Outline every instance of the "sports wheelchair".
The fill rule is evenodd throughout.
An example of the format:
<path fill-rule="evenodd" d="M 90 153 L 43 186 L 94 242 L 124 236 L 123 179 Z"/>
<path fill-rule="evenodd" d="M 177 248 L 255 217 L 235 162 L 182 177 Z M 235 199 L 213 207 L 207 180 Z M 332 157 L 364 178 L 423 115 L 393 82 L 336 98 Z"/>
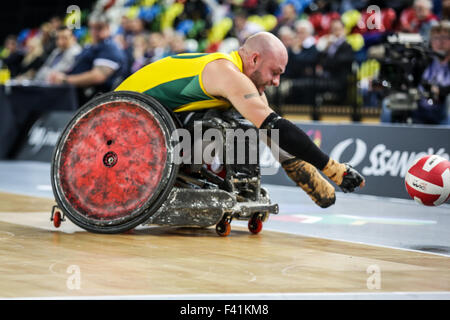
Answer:
<path fill-rule="evenodd" d="M 261 186 L 259 155 L 255 163 L 248 163 L 248 156 L 242 164 L 235 160 L 230 163 L 181 162 L 175 161 L 179 151 L 173 133 L 182 128 L 192 133 L 200 122 L 203 132 L 212 128 L 219 130 L 225 140 L 228 130 L 255 128 L 252 124 L 233 111 L 213 109 L 197 114 L 195 123 L 183 124 L 175 113 L 171 112 L 155 99 L 147 95 L 126 91 L 118 91 L 100 95 L 87 102 L 74 116 L 63 131 L 54 150 L 51 168 L 51 183 L 57 205 L 52 208 L 51 219 L 55 227 L 59 227 L 66 217 L 76 225 L 90 232 L 111 234 L 126 232 L 140 225 L 159 225 L 185 227 L 208 227 L 216 225 L 216 232 L 222 237 L 230 234 L 232 219 L 247 220 L 250 232 L 258 234 L 269 215 L 278 213 L 278 204 L 271 203 L 268 191 Z M 224 143 L 223 155 L 227 155 L 227 144 L 245 145 L 247 156 L 252 152 L 258 152 L 258 148 L 247 141 L 235 141 Z"/>

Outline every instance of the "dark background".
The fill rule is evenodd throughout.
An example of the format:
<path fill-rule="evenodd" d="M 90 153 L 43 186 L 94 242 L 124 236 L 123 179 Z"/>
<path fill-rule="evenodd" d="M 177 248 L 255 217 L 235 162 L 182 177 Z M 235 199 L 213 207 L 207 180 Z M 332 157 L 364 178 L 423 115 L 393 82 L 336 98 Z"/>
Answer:
<path fill-rule="evenodd" d="M 17 35 L 21 30 L 28 28 L 37 28 L 44 22 L 49 20 L 53 16 L 65 17 L 67 8 L 71 5 L 78 5 L 81 10 L 86 9 L 90 9 L 95 5 L 96 1 L 92 0 L 36 0 L 6 0 L 1 2 L 0 7 L 0 47 L 4 45 L 4 40 L 8 34 L 13 34 Z"/>

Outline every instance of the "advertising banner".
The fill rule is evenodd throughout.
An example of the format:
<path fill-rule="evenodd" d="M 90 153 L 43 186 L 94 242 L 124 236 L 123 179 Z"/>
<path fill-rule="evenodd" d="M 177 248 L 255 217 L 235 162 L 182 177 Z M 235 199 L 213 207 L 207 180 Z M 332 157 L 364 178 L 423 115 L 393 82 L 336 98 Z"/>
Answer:
<path fill-rule="evenodd" d="M 412 164 L 414 160 L 427 154 L 436 154 L 449 160 L 450 148 L 450 128 L 437 126 L 384 125 L 341 124 L 305 123 L 296 123 L 296 125 L 306 132 L 315 143 L 325 152 L 337 161 L 349 163 L 366 177 L 366 186 L 357 193 L 398 198 L 409 198 L 405 188 L 404 178 L 407 171 Z M 286 185 L 294 185 L 280 167 L 276 175 L 266 175 L 261 178 L 263 183 Z M 262 152 L 261 166 L 276 165 L 268 152 Z"/>
<path fill-rule="evenodd" d="M 67 124 L 73 116 L 75 112 L 67 111 L 56 111 L 42 115 L 30 128 L 26 137 L 19 148 L 14 158 L 18 160 L 30 160 L 47 162 L 51 162 L 53 152 L 59 137 Z"/>

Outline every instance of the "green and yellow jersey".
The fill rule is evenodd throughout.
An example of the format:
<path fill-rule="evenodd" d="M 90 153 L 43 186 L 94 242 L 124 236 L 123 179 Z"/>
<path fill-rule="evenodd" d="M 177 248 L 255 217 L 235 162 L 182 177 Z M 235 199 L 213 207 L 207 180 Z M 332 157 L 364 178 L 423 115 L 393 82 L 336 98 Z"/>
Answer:
<path fill-rule="evenodd" d="M 221 53 L 195 53 L 181 54 L 167 57 L 150 64 L 142 68 L 123 81 L 114 91 L 133 91 L 150 95 L 156 99 L 166 107 L 176 112 L 187 111 L 192 111 L 201 109 L 223 107 L 230 107 L 231 105 L 228 101 L 209 95 L 205 89 L 202 80 L 202 72 L 207 64 L 212 61 L 219 59 L 227 59 L 237 66 L 242 73 L 243 70 L 242 61 L 237 51 L 234 51 L 229 54 Z"/>

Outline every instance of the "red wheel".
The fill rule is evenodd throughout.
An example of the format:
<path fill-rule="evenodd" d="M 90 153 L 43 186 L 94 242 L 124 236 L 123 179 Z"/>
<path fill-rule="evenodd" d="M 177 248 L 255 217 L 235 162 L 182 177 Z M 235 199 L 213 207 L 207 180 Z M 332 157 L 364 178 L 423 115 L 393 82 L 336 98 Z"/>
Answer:
<path fill-rule="evenodd" d="M 250 232 L 254 234 L 258 234 L 262 230 L 263 226 L 263 223 L 260 217 L 256 216 L 250 219 L 248 223 L 248 228 Z"/>
<path fill-rule="evenodd" d="M 172 162 L 172 146 L 169 139 L 176 126 L 170 113 L 153 98 L 138 93 L 121 91 L 109 93 L 95 98 L 82 107 L 67 126 L 60 138 L 55 149 L 52 165 L 52 186 L 58 205 L 75 224 L 89 231 L 103 233 L 120 233 L 131 229 L 144 222 L 157 210 L 167 197 L 175 181 L 178 167 Z"/>
<path fill-rule="evenodd" d="M 62 218 L 61 217 L 61 213 L 59 211 L 55 211 L 53 217 L 53 223 L 54 227 L 58 228 L 60 227 Z"/>
<path fill-rule="evenodd" d="M 225 237 L 229 235 L 231 231 L 231 224 L 227 221 L 223 221 L 216 225 L 216 231 L 218 235 Z"/>

